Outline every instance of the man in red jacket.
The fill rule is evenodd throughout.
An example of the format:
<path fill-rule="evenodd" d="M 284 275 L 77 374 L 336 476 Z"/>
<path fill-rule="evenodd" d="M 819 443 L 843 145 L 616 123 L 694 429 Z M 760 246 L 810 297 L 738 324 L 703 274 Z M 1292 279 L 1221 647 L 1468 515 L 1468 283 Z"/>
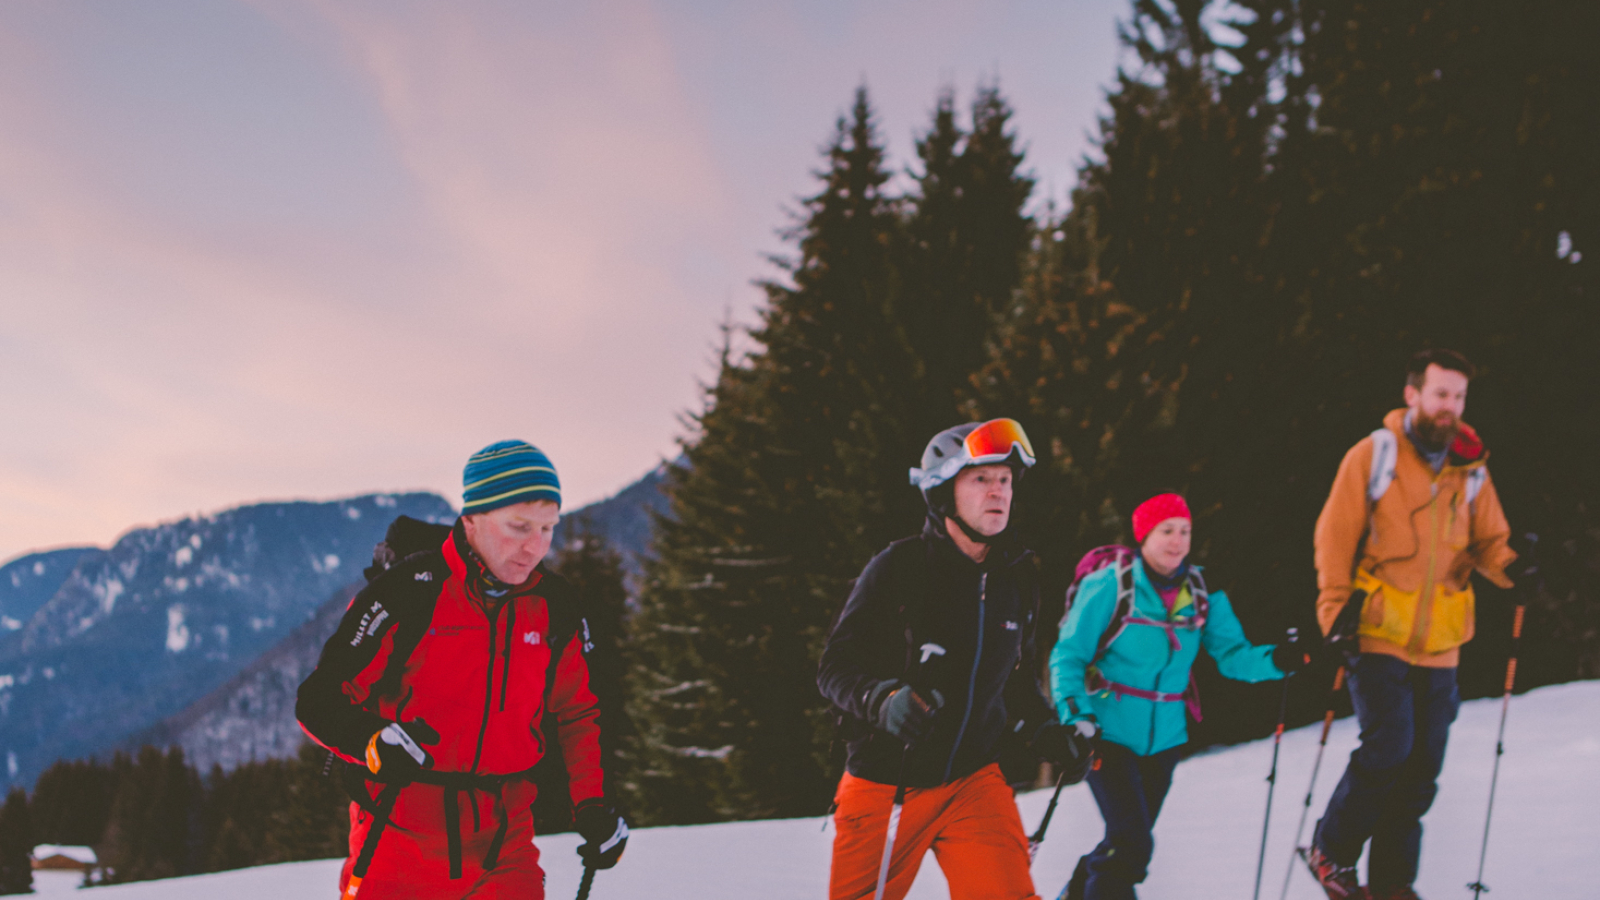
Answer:
<path fill-rule="evenodd" d="M 530 807 L 538 788 L 526 775 L 545 753 L 541 721 L 547 709 L 555 714 L 585 863 L 597 869 L 615 865 L 627 841 L 627 825 L 603 795 L 600 755 L 600 708 L 589 686 L 575 589 L 542 565 L 559 517 L 559 482 L 547 456 L 524 441 L 504 441 L 473 454 L 465 469 L 463 513 L 442 548 L 398 561 L 357 595 L 298 694 L 297 715 L 306 734 L 360 770 L 352 794 L 350 852 L 340 878 L 344 898 L 543 898 L 544 890 Z"/>

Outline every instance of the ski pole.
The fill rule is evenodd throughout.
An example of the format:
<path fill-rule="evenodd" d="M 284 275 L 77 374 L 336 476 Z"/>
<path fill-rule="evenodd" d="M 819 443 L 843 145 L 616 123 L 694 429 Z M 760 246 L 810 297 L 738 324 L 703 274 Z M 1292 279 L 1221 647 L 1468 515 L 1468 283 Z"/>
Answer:
<path fill-rule="evenodd" d="M 594 867 L 586 863 L 585 865 L 577 895 L 575 900 L 587 900 L 592 886 L 596 871 Z"/>
<path fill-rule="evenodd" d="M 883 900 L 898 826 L 907 791 L 905 771 L 912 743 L 907 741 L 904 747 L 896 779 L 896 789 L 887 828 L 883 854 L 873 900 Z M 921 645 L 921 657 L 918 665 L 919 671 L 925 666 L 931 657 L 945 655 L 946 651 L 942 646 L 930 642 Z"/>
<path fill-rule="evenodd" d="M 1259 900 L 1261 883 L 1275 787 L 1281 740 L 1285 725 L 1290 679 L 1286 674 L 1280 700 L 1280 709 L 1274 736 L 1272 760 L 1267 781 L 1269 787 L 1256 875 L 1253 900 Z M 1287 634 L 1288 642 L 1292 644 L 1298 636 L 1298 628 L 1289 628 Z"/>
<path fill-rule="evenodd" d="M 1029 851 L 1030 865 L 1035 858 L 1057 806 L 1065 781 L 1066 771 L 1064 767 L 1057 779 L 1054 792 L 1039 826 L 1037 830 L 1029 839 Z"/>
<path fill-rule="evenodd" d="M 1513 689 L 1517 664 L 1517 655 L 1526 606 L 1526 595 L 1524 601 L 1515 606 L 1512 633 L 1512 644 L 1508 660 L 1503 694 L 1502 713 L 1499 725 L 1492 775 L 1477 877 L 1467 888 L 1473 892 L 1475 900 L 1489 890 L 1482 877 L 1485 863 L 1500 761 L 1504 753 L 1503 744 L 1510 697 Z M 1533 580 L 1539 573 L 1536 559 L 1532 558 L 1537 546 L 1537 536 L 1530 533 L 1527 537 L 1530 548 L 1530 564 L 1525 568 L 1522 577 L 1532 590 Z"/>
<path fill-rule="evenodd" d="M 1343 687 L 1347 668 L 1342 664 L 1337 669 L 1329 702 L 1325 715 L 1310 781 L 1298 825 L 1288 867 L 1279 900 L 1286 898 L 1291 878 L 1295 868 L 1296 855 L 1313 800 L 1314 790 L 1335 713 L 1334 706 L 1340 691 Z"/>

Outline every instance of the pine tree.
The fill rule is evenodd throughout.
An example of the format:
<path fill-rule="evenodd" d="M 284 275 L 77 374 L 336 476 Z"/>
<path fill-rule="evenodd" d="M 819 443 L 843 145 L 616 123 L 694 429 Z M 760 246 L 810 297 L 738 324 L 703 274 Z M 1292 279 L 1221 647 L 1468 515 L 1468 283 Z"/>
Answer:
<path fill-rule="evenodd" d="M 348 852 L 350 800 L 335 778 L 323 773 L 328 752 L 307 741 L 293 759 L 274 761 L 276 778 L 281 779 L 283 786 L 278 804 L 266 814 L 266 832 L 263 838 L 263 862 L 298 861 L 342 856 Z"/>
<path fill-rule="evenodd" d="M 32 799 L 33 819 L 39 842 L 72 845 L 93 846 L 101 840 L 115 795 L 117 767 L 87 759 L 58 761 L 45 770 L 35 783 Z"/>
<path fill-rule="evenodd" d="M 929 129 L 916 143 L 923 171 L 916 176 L 918 189 L 911 199 L 903 295 L 895 314 L 907 338 L 922 390 L 909 433 L 925 438 L 966 418 L 962 408 L 973 392 L 970 380 L 989 355 L 988 342 L 998 318 L 1008 312 L 1032 229 L 1024 209 L 1035 183 L 1020 169 L 1024 158 L 1008 125 L 1012 112 L 996 86 L 980 86 L 971 108 L 971 131 L 963 132 L 956 122 L 953 92 L 940 93 Z M 921 502 L 912 495 L 912 509 Z"/>
<path fill-rule="evenodd" d="M 0 812 L 0 894 L 26 894 L 32 891 L 31 855 L 35 842 L 27 794 L 19 787 L 10 791 Z"/>
<path fill-rule="evenodd" d="M 902 493 L 909 443 L 904 430 L 909 363 L 904 339 L 889 318 L 898 284 L 893 262 L 902 232 L 896 201 L 884 191 L 888 175 L 864 88 L 829 146 L 820 191 L 806 202 L 806 215 L 789 234 L 799 255 L 783 264 L 789 283 L 767 283 L 768 305 L 748 359 L 736 359 L 725 346 L 718 378 L 685 451 L 687 464 L 670 475 L 671 516 L 661 520 L 632 632 L 638 655 L 634 686 L 640 737 L 634 778 L 636 810 L 645 821 L 699 821 L 723 818 L 815 814 L 828 803 L 825 710 L 814 685 L 815 668 L 828 621 L 869 555 L 911 524 L 891 521 L 891 506 Z"/>
<path fill-rule="evenodd" d="M 174 747 L 166 752 L 145 745 L 120 779 L 107 830 L 97 854 L 112 881 L 123 882 L 170 877 L 191 872 L 190 817 L 196 811 L 199 791 L 198 775 L 186 763 L 181 748 Z"/>

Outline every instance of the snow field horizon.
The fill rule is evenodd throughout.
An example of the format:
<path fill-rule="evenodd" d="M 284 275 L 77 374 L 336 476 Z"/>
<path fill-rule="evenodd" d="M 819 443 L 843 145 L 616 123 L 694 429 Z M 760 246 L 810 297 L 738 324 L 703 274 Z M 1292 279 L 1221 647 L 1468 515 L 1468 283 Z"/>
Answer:
<path fill-rule="evenodd" d="M 1600 895 L 1586 866 L 1596 846 L 1595 810 L 1600 810 L 1600 680 L 1543 687 L 1512 698 L 1484 880 L 1497 900 L 1582 898 Z M 591 900 L 649 896 L 663 900 L 741 900 L 753 896 L 785 900 L 826 897 L 832 826 L 819 817 L 635 829 L 621 864 L 596 876 Z M 1138 890 L 1143 900 L 1249 897 L 1253 887 L 1272 748 L 1269 738 L 1195 755 L 1180 764 L 1156 830 L 1156 851 L 1149 878 Z M 1475 879 L 1501 707 L 1500 697 L 1465 702 L 1452 731 L 1438 798 L 1426 818 L 1418 892 L 1429 899 L 1467 896 L 1465 885 Z M 92 889 L 91 897 L 106 900 L 207 900 L 219 896 L 251 900 L 335 895 L 341 860 L 318 860 Z M 1262 890 L 1264 899 L 1279 896 L 1320 735 L 1320 722 L 1284 733 Z M 1103 825 L 1085 784 L 1066 789 L 1033 868 L 1036 890 L 1047 900 L 1058 894 L 1081 856 L 1101 838 Z M 581 873 L 576 834 L 537 838 L 551 900 L 574 896 Z M 1306 828 L 1309 833 L 1358 741 L 1356 721 L 1345 717 L 1333 725 Z M 949 893 L 932 855 L 925 859 L 908 900 L 935 900 Z M 1030 834 L 1042 816 L 1051 791 L 1033 790 L 1017 796 L 1024 827 Z M 47 872 L 36 881 L 36 897 L 73 895 L 77 877 Z M 1321 893 L 1305 872 L 1297 869 L 1291 878 L 1288 900 L 1317 900 Z"/>

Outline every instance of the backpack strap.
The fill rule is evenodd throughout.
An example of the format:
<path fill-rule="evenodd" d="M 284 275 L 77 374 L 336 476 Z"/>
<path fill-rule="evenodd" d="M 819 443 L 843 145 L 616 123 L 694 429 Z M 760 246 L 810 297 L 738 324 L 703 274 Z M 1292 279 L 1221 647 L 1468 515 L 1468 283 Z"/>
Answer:
<path fill-rule="evenodd" d="M 1478 465 L 1470 470 L 1466 478 L 1465 497 L 1469 506 L 1475 501 L 1487 480 L 1488 472 L 1486 466 Z"/>
<path fill-rule="evenodd" d="M 1091 667 L 1101 659 L 1108 648 L 1126 628 L 1128 618 L 1133 609 L 1135 589 L 1132 555 L 1116 557 L 1110 565 L 1115 570 L 1117 582 L 1117 598 L 1113 614 L 1107 627 L 1100 637 L 1095 654 L 1090 663 Z"/>
<path fill-rule="evenodd" d="M 1393 432 L 1385 426 L 1372 432 L 1371 436 L 1373 451 L 1368 480 L 1367 496 L 1369 503 L 1375 504 L 1386 492 L 1396 477 L 1396 468 L 1398 452 L 1397 441 Z"/>
<path fill-rule="evenodd" d="M 1209 593 L 1202 574 L 1196 567 L 1191 566 L 1186 579 L 1195 608 L 1195 614 L 1192 621 L 1195 628 L 1203 628 L 1209 613 Z"/>

